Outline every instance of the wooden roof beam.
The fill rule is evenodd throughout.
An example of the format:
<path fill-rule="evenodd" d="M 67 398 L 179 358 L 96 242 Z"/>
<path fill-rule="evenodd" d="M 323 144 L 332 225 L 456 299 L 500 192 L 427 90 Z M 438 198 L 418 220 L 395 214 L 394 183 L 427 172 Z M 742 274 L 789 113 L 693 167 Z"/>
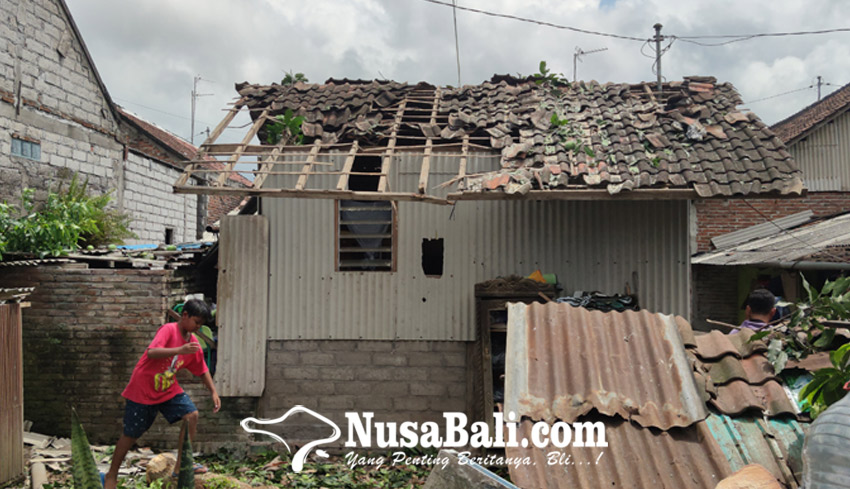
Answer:
<path fill-rule="evenodd" d="M 229 171 L 234 169 L 234 168 L 246 146 L 250 143 L 259 130 L 266 121 L 268 113 L 268 108 L 261 113 L 243 139 L 240 146 L 229 159 L 225 169 Z M 216 181 L 216 186 L 223 186 L 227 178 L 228 174 L 226 172 L 219 175 Z"/>
<path fill-rule="evenodd" d="M 398 130 L 400 126 L 406 105 L 406 99 L 399 104 L 394 123 L 393 124 L 391 135 L 387 148 L 384 154 L 381 170 L 382 175 L 379 180 L 378 188 L 378 192 L 386 192 L 388 185 L 388 179 L 398 135 Z"/>
<path fill-rule="evenodd" d="M 355 140 L 346 159 L 342 170 L 342 174 L 339 179 L 336 187 L 338 191 L 347 190 L 349 177 L 359 148 L 359 143 Z"/>
<path fill-rule="evenodd" d="M 300 175 L 295 187 L 295 190 L 303 190 L 305 186 L 317 156 L 321 147 L 321 140 L 316 138 L 307 160 L 303 167 Z"/>
<path fill-rule="evenodd" d="M 427 188 L 430 170 L 430 162 L 433 145 L 433 140 L 429 137 L 426 141 L 422 165 L 420 171 L 420 176 L 418 186 L 418 194 L 425 194 Z M 440 95 L 440 91 L 439 89 L 435 91 L 429 122 L 433 126 L 436 122 L 436 117 Z"/>

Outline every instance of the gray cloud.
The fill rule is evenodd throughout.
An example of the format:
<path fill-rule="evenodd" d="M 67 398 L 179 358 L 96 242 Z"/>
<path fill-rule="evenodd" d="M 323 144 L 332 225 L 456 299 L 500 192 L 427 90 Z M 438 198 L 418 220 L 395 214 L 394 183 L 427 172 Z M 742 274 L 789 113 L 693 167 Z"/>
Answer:
<path fill-rule="evenodd" d="M 417 0 L 314 0 L 308 3 L 282 0 L 147 0 L 143 2 L 105 2 L 101 0 L 67 0 L 98 68 L 112 96 L 128 109 L 188 139 L 191 77 L 202 75 L 199 92 L 215 94 L 198 99 L 196 130 L 216 124 L 235 95 L 234 82 L 278 82 L 289 70 L 305 73 L 311 81 L 320 82 L 328 78 L 388 78 L 410 82 L 426 81 L 441 85 L 457 85 L 454 32 L 451 9 Z M 653 36 L 652 24 L 663 23 L 663 34 L 679 36 L 810 30 L 839 27 L 838 22 L 850 18 L 850 2 L 835 0 L 800 2 L 796 0 L 707 1 L 637 0 L 598 1 L 512 0 L 460 0 L 461 5 L 588 29 L 646 38 Z M 577 45 L 586 50 L 608 47 L 608 51 L 586 56 L 578 66 L 579 79 L 622 82 L 653 81 L 652 59 L 641 55 L 641 43 L 594 36 L 459 11 L 457 17 L 463 83 L 480 83 L 496 73 L 534 74 L 540 60 L 547 60 L 553 70 L 572 77 L 573 55 Z M 850 33 L 759 39 L 717 47 L 704 47 L 676 40 L 662 60 L 663 75 L 670 81 L 692 74 L 710 75 L 735 84 L 745 102 L 808 86 L 818 74 L 835 85 L 824 87 L 825 94 L 850 80 Z M 816 91 L 809 89 L 748 106 L 770 124 L 815 101 Z M 225 134 L 227 140 L 240 139 L 239 129 Z"/>

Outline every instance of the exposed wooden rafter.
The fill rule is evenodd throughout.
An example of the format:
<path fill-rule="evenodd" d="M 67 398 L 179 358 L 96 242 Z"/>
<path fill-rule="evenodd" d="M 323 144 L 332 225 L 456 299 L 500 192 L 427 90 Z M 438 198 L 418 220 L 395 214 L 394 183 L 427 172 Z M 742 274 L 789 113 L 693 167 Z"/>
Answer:
<path fill-rule="evenodd" d="M 243 139 L 240 146 L 229 159 L 224 170 L 232 171 L 239 160 L 246 146 L 254 137 L 262 126 L 266 121 L 268 114 L 268 108 L 260 114 Z M 218 176 L 216 183 L 217 186 L 223 186 L 228 176 L 226 172 Z"/>
<path fill-rule="evenodd" d="M 307 161 L 304 165 L 301 172 L 295 187 L 295 190 L 303 190 L 305 186 L 320 150 L 321 146 L 321 139 L 316 139 L 311 150 Z"/>
<path fill-rule="evenodd" d="M 433 148 L 433 140 L 429 137 L 426 141 L 418 185 L 418 194 L 425 194 L 428 182 L 430 170 L 430 161 Z M 436 124 L 436 118 L 438 110 L 438 105 L 440 97 L 440 90 L 436 89 L 434 94 L 434 98 L 431 111 L 429 123 L 432 126 Z"/>
<path fill-rule="evenodd" d="M 405 98 L 401 102 L 398 107 L 392 129 L 390 138 L 385 152 L 383 157 L 381 169 L 381 175 L 378 186 L 378 192 L 386 192 L 388 187 L 388 178 L 398 137 L 398 131 L 401 124 L 407 102 Z"/>
<path fill-rule="evenodd" d="M 346 190 L 348 186 L 348 182 L 353 166 L 353 164 L 359 148 L 358 142 L 356 140 L 352 145 L 343 167 L 341 176 L 338 181 L 336 189 L 340 191 Z"/>
<path fill-rule="evenodd" d="M 235 117 L 241 110 L 245 102 L 244 98 L 238 100 L 214 129 L 210 134 L 207 139 L 200 147 L 195 157 L 195 161 L 203 161 L 203 157 L 207 146 L 213 144 Z M 181 186 L 186 184 L 191 176 L 193 170 L 198 166 L 194 162 L 184 169 L 184 173 L 179 178 L 176 185 Z"/>

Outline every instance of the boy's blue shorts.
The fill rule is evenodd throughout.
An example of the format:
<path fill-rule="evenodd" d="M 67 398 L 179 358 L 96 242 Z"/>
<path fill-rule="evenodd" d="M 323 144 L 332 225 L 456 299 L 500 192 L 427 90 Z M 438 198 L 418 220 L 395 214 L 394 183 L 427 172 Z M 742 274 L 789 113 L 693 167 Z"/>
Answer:
<path fill-rule="evenodd" d="M 196 407 L 188 395 L 184 392 L 162 403 L 153 405 L 146 405 L 127 400 L 126 401 L 123 425 L 124 434 L 129 437 L 134 438 L 139 438 L 148 430 L 153 423 L 158 412 L 162 413 L 166 420 L 171 424 L 180 420 L 187 414 L 197 411 Z"/>

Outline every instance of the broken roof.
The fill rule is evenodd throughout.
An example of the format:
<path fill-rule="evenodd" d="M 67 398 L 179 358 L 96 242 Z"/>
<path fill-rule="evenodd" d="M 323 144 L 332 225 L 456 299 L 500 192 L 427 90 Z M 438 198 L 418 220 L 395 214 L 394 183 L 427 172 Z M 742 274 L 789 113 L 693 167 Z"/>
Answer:
<path fill-rule="evenodd" d="M 792 268 L 802 261 L 817 261 L 823 263 L 847 263 L 847 249 L 850 245 L 850 212 L 836 217 L 814 221 L 787 230 L 778 228 L 769 236 L 742 244 L 731 246 L 693 257 L 692 264 L 707 265 L 724 265 L 728 266 L 749 265 L 774 266 Z"/>
<path fill-rule="evenodd" d="M 254 193 L 272 196 L 310 196 L 304 184 L 320 157 L 333 151 L 344 153 L 338 162 L 322 160 L 322 175 L 339 175 L 339 184 L 332 188 L 312 190 L 328 198 L 347 198 L 347 176 L 352 173 L 350 160 L 364 154 L 382 157 L 381 178 L 384 183 L 394 170 L 392 156 L 405 151 L 423 155 L 421 167 L 408 169 L 421 174 L 418 188 L 394 190 L 424 195 L 429 188 L 429 156 L 449 151 L 457 162 L 457 175 L 446 183 L 456 187 L 447 200 L 504 198 L 506 194 L 520 194 L 532 198 L 576 198 L 621 194 L 635 198 L 651 194 L 667 198 L 686 198 L 720 196 L 800 195 L 804 190 L 799 169 L 781 141 L 753 114 L 736 110 L 741 98 L 732 86 L 707 77 L 692 77 L 664 84 L 662 93 L 654 93 L 649 84 L 575 83 L 555 86 L 507 76 L 496 77 L 482 84 L 458 88 L 406 84 L 389 81 L 329 80 L 325 84 L 263 85 L 237 84 L 240 98 L 200 152 L 230 157 L 226 174 L 246 156 L 259 156 L 262 161 Z M 301 127 L 307 147 L 248 144 L 255 134 L 265 142 L 275 118 L 289 112 L 305 117 Z M 306 156 L 296 189 L 262 189 L 261 184 L 286 152 L 299 152 Z M 219 134 L 241 109 L 249 110 L 254 123 L 241 144 L 214 144 Z M 174 188 L 183 192 L 216 193 L 216 187 L 201 189 L 183 185 L 193 170 L 204 167 L 198 159 Z M 467 168 L 470 153 L 491 154 L 487 168 Z M 386 191 L 385 182 L 376 194 Z"/>
<path fill-rule="evenodd" d="M 522 487 L 563 488 L 624 487 L 637 488 L 681 487 L 713 489 L 719 481 L 753 460 L 763 465 L 780 481 L 796 483 L 791 470 L 785 465 L 802 440 L 802 430 L 793 417 L 794 410 L 771 370 L 766 372 L 763 341 L 749 342 L 751 330 L 731 335 L 716 334 L 696 336 L 683 318 L 635 311 L 601 313 L 563 304 L 509 304 L 505 401 L 505 411 L 521 415 L 518 439 L 531 438 L 533 421 L 603 422 L 608 446 L 600 449 L 573 446 L 507 447 L 506 454 L 510 458 L 529 457 L 533 464 L 510 466 L 511 478 Z M 718 389 L 735 384 L 737 389 L 731 401 Z M 593 408 L 576 412 L 575 406 Z M 766 414 L 775 419 L 760 419 Z"/>
<path fill-rule="evenodd" d="M 785 119 L 774 124 L 771 128 L 785 143 L 790 145 L 806 136 L 822 124 L 845 112 L 850 106 L 850 83 L 827 96 Z"/>

